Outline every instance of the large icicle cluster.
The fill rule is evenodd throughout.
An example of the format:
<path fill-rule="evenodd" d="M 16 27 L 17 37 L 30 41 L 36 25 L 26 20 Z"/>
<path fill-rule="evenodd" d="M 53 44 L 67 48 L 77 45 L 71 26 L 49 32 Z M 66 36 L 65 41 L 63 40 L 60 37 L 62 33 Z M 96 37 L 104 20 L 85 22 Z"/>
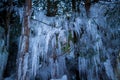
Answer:
<path fill-rule="evenodd" d="M 80 79 L 93 80 L 115 80 L 113 79 L 119 80 L 119 74 L 120 73 L 116 72 L 116 68 L 119 72 L 120 69 L 118 68 L 120 61 L 119 63 L 118 56 L 120 48 L 117 47 L 120 46 L 120 45 L 118 41 L 120 41 L 119 36 L 120 35 L 119 30 L 120 24 L 118 20 L 119 20 L 117 16 L 118 16 L 120 9 L 118 9 L 119 5 L 117 5 L 114 3 L 109 2 L 105 3 L 99 2 L 100 3 L 93 4 L 90 9 L 90 16 L 88 19 L 83 16 L 82 20 L 83 19 L 87 19 L 85 20 L 85 24 L 83 24 L 85 28 L 86 29 L 84 34 L 82 36 L 79 42 L 79 46 L 81 50 L 80 49 L 79 66 L 79 73 Z M 114 35 L 114 37 L 110 39 L 111 35 Z M 117 22 L 112 22 L 112 21 L 116 21 Z M 112 59 L 113 57 L 114 54 L 114 59 Z M 80 9 L 83 10 L 84 12 L 84 9 Z M 118 44 L 113 44 L 116 43 Z"/>
<path fill-rule="evenodd" d="M 118 38 L 120 34 L 119 23 L 118 21 L 114 26 L 111 22 L 113 22 L 112 18 L 117 21 L 118 19 L 113 14 L 110 10 L 115 9 L 116 13 L 114 13 L 118 16 L 120 10 L 118 8 L 118 12 L 116 9 L 118 6 L 100 2 L 97 3 L 93 4 L 92 3 L 90 10 L 90 15 L 88 18 L 86 15 L 84 4 L 81 4 L 80 7 L 81 13 L 77 14 L 72 14 L 72 15 L 68 21 L 66 18 L 66 16 L 62 15 L 63 16 L 49 17 L 45 16 L 43 12 L 39 12 L 35 11 L 35 15 L 31 21 L 30 34 L 29 44 L 30 42 L 29 50 L 29 54 L 25 55 L 24 70 L 23 74 L 28 75 L 29 75 L 30 79 L 34 80 L 50 80 L 48 79 L 54 80 L 58 79 L 63 80 L 67 79 L 74 80 L 80 80 L 78 79 L 85 80 L 112 80 L 116 79 L 117 80 L 119 79 L 120 63 L 118 57 L 118 53 L 120 49 L 120 44 L 113 44 L 120 41 Z M 111 12 L 112 16 L 108 14 Z"/>
<path fill-rule="evenodd" d="M 66 43 L 67 41 L 67 37 L 66 37 L 67 35 L 64 29 L 61 28 L 63 27 L 55 27 L 52 25 L 47 25 L 43 23 L 39 22 L 40 21 L 44 22 L 48 24 L 54 23 L 55 18 L 48 18 L 41 12 L 35 12 L 38 13 L 34 16 L 39 16 L 34 19 L 40 20 L 38 22 L 33 20 L 31 26 L 31 31 L 30 44 L 31 66 L 31 70 L 32 68 L 31 72 L 34 78 L 36 75 L 38 79 L 41 75 L 42 80 L 46 80 L 51 78 L 55 79 L 53 78 L 59 78 L 66 74 L 66 70 L 65 59 L 64 53 L 62 53 L 61 49 L 61 45 Z M 38 75 L 40 76 L 37 76 Z"/>

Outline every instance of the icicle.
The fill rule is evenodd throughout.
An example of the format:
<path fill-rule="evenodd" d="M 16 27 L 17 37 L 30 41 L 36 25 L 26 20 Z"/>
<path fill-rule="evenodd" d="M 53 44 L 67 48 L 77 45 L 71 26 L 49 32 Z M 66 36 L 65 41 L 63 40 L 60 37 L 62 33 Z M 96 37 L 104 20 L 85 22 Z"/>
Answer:
<path fill-rule="evenodd" d="M 110 60 L 107 60 L 104 64 L 106 72 L 109 78 L 113 80 L 115 79 L 113 70 Z"/>
<path fill-rule="evenodd" d="M 19 59 L 18 72 L 18 80 L 21 80 L 22 76 L 21 78 L 22 74 L 22 70 L 21 72 L 22 68 L 22 58 Z"/>
<path fill-rule="evenodd" d="M 66 73 L 65 69 L 66 71 L 65 58 L 63 57 L 58 57 L 58 58 L 54 63 L 54 61 L 51 57 L 50 61 L 51 69 L 51 77 L 54 79 L 56 79 L 61 76 L 64 75 L 65 71 Z"/>
<path fill-rule="evenodd" d="M 23 80 L 27 79 L 26 78 L 26 77 L 28 70 L 28 61 L 29 53 L 26 53 L 24 57 L 24 63 L 23 61 L 24 66 L 23 67 Z"/>
<path fill-rule="evenodd" d="M 5 47 L 5 44 L 3 39 L 0 39 L 0 62 L 1 60 L 0 65 L 0 79 L 2 80 L 3 74 L 4 71 L 7 63 L 8 57 L 8 53 Z"/>
<path fill-rule="evenodd" d="M 67 36 L 65 34 L 65 30 L 61 30 L 59 33 L 59 34 L 58 38 L 61 43 L 62 41 L 62 44 L 66 44 L 67 42 L 67 37 L 66 39 Z"/>
<path fill-rule="evenodd" d="M 8 53 L 6 52 L 0 52 L 0 62 L 1 60 L 0 65 L 0 80 L 2 78 L 3 74 L 4 71 L 7 63 L 8 57 Z"/>
<path fill-rule="evenodd" d="M 23 17 L 23 8 L 19 8 L 18 10 L 20 18 L 20 22 L 22 23 Z"/>
<path fill-rule="evenodd" d="M 60 41 L 58 39 L 58 48 L 59 46 L 58 50 L 58 54 L 61 54 L 61 48 L 62 50 L 61 46 L 62 48 Z"/>
<path fill-rule="evenodd" d="M 2 48 L 4 47 L 4 40 L 0 39 L 0 52 L 2 52 Z"/>
<path fill-rule="evenodd" d="M 41 50 L 39 48 L 39 43 L 40 45 L 39 41 L 39 37 L 36 37 L 34 42 L 34 39 L 31 44 L 32 46 L 32 71 L 34 78 L 36 76 L 36 72 L 39 66 L 39 59 L 40 53 L 38 52 L 41 52 L 37 50 Z"/>

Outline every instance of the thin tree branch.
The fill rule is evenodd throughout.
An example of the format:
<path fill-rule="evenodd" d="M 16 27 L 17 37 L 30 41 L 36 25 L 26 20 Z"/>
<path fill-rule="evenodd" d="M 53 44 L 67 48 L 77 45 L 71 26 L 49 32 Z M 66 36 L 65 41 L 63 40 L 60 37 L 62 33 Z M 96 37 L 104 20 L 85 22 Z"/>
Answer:
<path fill-rule="evenodd" d="M 42 21 L 35 19 L 32 18 L 32 20 L 42 23 L 48 26 L 55 27 L 51 25 Z"/>
<path fill-rule="evenodd" d="M 35 2 L 33 5 L 33 6 L 37 5 L 42 1 L 38 0 L 40 1 Z"/>

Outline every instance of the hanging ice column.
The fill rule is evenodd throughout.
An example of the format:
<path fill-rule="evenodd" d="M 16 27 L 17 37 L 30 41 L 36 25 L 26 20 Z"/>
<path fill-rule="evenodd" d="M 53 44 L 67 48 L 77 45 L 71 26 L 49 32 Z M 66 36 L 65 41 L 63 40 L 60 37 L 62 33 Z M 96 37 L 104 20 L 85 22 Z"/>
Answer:
<path fill-rule="evenodd" d="M 85 47 L 86 52 L 85 50 L 85 52 L 81 50 L 81 52 L 79 57 L 78 59 L 79 63 L 78 68 L 79 66 L 79 73 L 80 79 L 94 80 L 99 79 L 98 72 L 99 72 L 98 70 L 98 66 L 96 65 L 100 64 L 100 61 L 99 52 L 102 46 L 101 36 L 99 34 L 97 30 L 97 26 L 93 21 L 92 19 L 86 19 L 86 25 L 85 23 L 86 27 L 86 33 L 82 36 L 80 44 L 81 44 L 85 43 L 83 44 L 86 46 L 81 46 L 81 49 L 84 47 Z M 96 76 L 93 75 L 96 74 Z M 87 42 L 86 40 L 87 38 Z"/>
<path fill-rule="evenodd" d="M 37 22 L 35 27 L 33 27 L 34 29 L 34 34 L 35 32 L 36 36 L 31 36 L 30 41 L 30 46 L 31 50 L 30 48 L 32 55 L 31 53 L 32 57 L 32 72 L 34 77 L 35 77 L 39 69 L 40 76 L 41 75 L 45 73 L 49 75 L 46 78 L 47 80 L 50 74 L 51 78 L 58 78 L 64 75 L 66 67 L 65 69 L 65 58 L 63 53 L 61 53 L 61 47 L 60 42 L 61 44 L 61 39 L 62 37 L 64 41 L 66 41 L 65 36 L 62 34 L 65 34 L 64 31 L 59 28 L 50 28 L 50 26 L 48 26 L 38 23 Z M 41 70 L 44 70 L 42 73 Z"/>
<path fill-rule="evenodd" d="M 60 27 L 55 27 L 42 23 L 43 22 L 47 23 L 48 24 L 54 24 L 54 19 L 56 18 L 51 18 L 47 17 L 41 12 L 35 12 L 37 17 L 35 19 L 40 20 L 38 21 L 34 21 L 34 20 L 31 22 L 31 29 L 30 44 L 31 60 L 31 72 L 34 78 L 37 77 L 41 77 L 39 78 L 43 80 L 52 79 L 50 78 L 54 79 L 61 78 L 64 74 L 65 76 L 66 72 L 65 57 L 61 50 L 61 45 L 66 43 L 67 39 L 66 35 L 65 30 L 64 30 Z M 39 21 L 40 21 L 41 21 L 40 23 Z"/>
<path fill-rule="evenodd" d="M 2 80 L 3 76 L 3 73 L 6 67 L 8 57 L 8 53 L 5 46 L 4 36 L 5 34 L 4 35 L 4 30 L 1 26 L 0 28 L 0 80 Z"/>

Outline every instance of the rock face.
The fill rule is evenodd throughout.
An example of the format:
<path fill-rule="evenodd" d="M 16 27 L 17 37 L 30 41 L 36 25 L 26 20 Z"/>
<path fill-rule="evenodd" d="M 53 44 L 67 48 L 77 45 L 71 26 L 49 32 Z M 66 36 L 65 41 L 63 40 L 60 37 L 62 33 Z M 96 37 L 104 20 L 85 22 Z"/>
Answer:
<path fill-rule="evenodd" d="M 4 30 L 1 26 L 0 29 L 0 80 L 2 80 L 4 71 L 6 66 L 8 57 L 8 53 L 5 47 L 5 42 L 3 37 L 4 35 Z"/>

